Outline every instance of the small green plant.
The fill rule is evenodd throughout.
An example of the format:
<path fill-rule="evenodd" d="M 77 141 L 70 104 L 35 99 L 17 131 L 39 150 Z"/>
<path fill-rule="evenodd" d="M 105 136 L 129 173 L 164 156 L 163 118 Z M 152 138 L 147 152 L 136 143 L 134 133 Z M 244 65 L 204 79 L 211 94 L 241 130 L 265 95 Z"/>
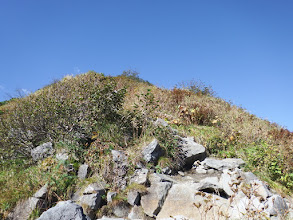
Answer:
<path fill-rule="evenodd" d="M 172 167 L 172 162 L 170 158 L 166 157 L 160 157 L 155 168 L 156 168 L 157 172 L 161 173 L 163 168 Z"/>
<path fill-rule="evenodd" d="M 38 218 L 38 216 L 39 218 L 41 214 L 41 210 L 39 208 L 35 208 L 37 209 L 34 209 L 28 219 L 29 220 L 34 220 Z"/>

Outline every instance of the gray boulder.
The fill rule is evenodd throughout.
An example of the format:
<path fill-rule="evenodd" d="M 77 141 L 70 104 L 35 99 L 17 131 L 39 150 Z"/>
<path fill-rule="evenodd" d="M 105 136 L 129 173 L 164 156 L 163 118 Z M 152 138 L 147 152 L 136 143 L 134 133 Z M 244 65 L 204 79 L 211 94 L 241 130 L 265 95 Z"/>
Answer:
<path fill-rule="evenodd" d="M 148 180 L 147 177 L 149 172 L 148 169 L 136 169 L 133 176 L 132 176 L 130 180 L 130 184 L 133 183 L 142 184 L 146 184 Z"/>
<path fill-rule="evenodd" d="M 161 178 L 154 174 L 153 173 L 150 177 L 151 186 L 147 189 L 147 194 L 141 197 L 141 204 L 145 214 L 146 214 L 151 217 L 155 217 L 160 211 L 164 203 L 166 197 L 170 188 L 171 188 L 172 184 L 171 182 L 161 182 Z"/>
<path fill-rule="evenodd" d="M 288 209 L 288 207 L 284 199 L 278 195 L 273 195 L 273 196 L 269 198 L 265 205 L 266 209 L 266 210 L 270 215 L 271 216 L 283 216 L 287 213 Z"/>
<path fill-rule="evenodd" d="M 179 147 L 181 151 L 181 156 L 183 161 L 186 168 L 191 168 L 194 162 L 198 160 L 201 161 L 205 159 L 206 157 L 206 148 L 201 145 L 195 142 L 194 141 L 193 137 L 189 137 L 185 138 L 179 138 Z"/>
<path fill-rule="evenodd" d="M 117 217 L 122 218 L 126 218 L 128 215 L 131 209 L 130 210 L 130 205 L 123 202 L 115 204 L 112 208 L 113 214 Z"/>
<path fill-rule="evenodd" d="M 83 213 L 83 211 L 82 207 L 76 204 L 69 200 L 70 201 L 64 201 L 60 202 L 54 207 L 49 209 L 42 214 L 38 219 L 39 220 L 70 220 L 90 220 L 90 218 Z"/>
<path fill-rule="evenodd" d="M 80 179 L 84 179 L 88 176 L 89 170 L 89 168 L 87 164 L 83 164 L 79 167 L 78 174 L 78 178 Z"/>
<path fill-rule="evenodd" d="M 218 177 L 206 177 L 206 178 L 201 180 L 198 184 L 196 188 L 199 192 L 200 191 L 206 192 L 211 194 L 215 194 L 222 197 L 226 198 L 230 197 L 229 196 L 224 190 L 221 183 L 219 182 Z"/>
<path fill-rule="evenodd" d="M 215 213 L 223 213 L 224 216 L 228 206 L 228 200 L 222 198 L 216 195 L 212 195 L 196 190 L 198 184 L 196 183 L 184 182 L 186 183 L 182 183 L 174 184 L 169 191 L 161 210 L 157 215 L 157 219 L 171 219 L 170 216 L 174 217 L 177 216 L 176 220 L 177 219 L 191 219 L 195 220 L 200 219 L 227 219 L 223 216 L 215 216 Z M 184 218 L 179 218 L 179 216 L 184 216 Z"/>
<path fill-rule="evenodd" d="M 143 157 L 146 162 L 157 162 L 158 158 L 163 155 L 163 151 L 159 145 L 158 141 L 155 138 L 150 144 L 145 147 L 144 148 L 142 152 Z"/>
<path fill-rule="evenodd" d="M 33 197 L 40 199 L 45 199 L 48 192 L 48 185 L 46 184 L 34 194 Z"/>
<path fill-rule="evenodd" d="M 48 143 L 45 143 L 31 150 L 31 155 L 33 160 L 36 161 L 41 160 L 52 155 L 54 152 L 54 150 L 51 142 L 46 142 Z"/>
<path fill-rule="evenodd" d="M 241 166 L 245 165 L 245 162 L 241 159 L 231 158 L 227 158 L 222 160 L 211 158 L 206 158 L 201 164 L 208 168 L 212 168 L 216 170 L 222 171 L 225 169 L 231 169 L 238 168 Z"/>
<path fill-rule="evenodd" d="M 101 207 L 102 201 L 102 196 L 105 194 L 94 193 L 96 194 L 89 194 L 81 196 L 79 201 L 78 202 L 82 207 L 85 213 L 86 214 L 92 219 L 94 218 L 95 214 L 96 211 Z"/>
<path fill-rule="evenodd" d="M 135 204 L 134 208 L 133 206 L 128 216 L 128 219 L 135 220 L 140 219 L 144 219 L 144 214 L 143 210 L 141 206 L 136 206 Z"/>
<path fill-rule="evenodd" d="M 103 197 L 106 195 L 105 190 L 103 186 L 103 183 L 93 183 L 88 185 L 85 189 L 81 190 L 81 189 L 76 192 L 72 198 L 75 202 L 83 208 L 84 213 L 90 217 L 92 219 L 94 218 L 95 214 L 96 211 L 101 207 L 103 202 Z"/>
<path fill-rule="evenodd" d="M 135 191 L 130 191 L 128 194 L 127 199 L 128 203 L 133 206 L 136 205 L 140 205 L 140 201 L 141 197 L 139 192 Z"/>

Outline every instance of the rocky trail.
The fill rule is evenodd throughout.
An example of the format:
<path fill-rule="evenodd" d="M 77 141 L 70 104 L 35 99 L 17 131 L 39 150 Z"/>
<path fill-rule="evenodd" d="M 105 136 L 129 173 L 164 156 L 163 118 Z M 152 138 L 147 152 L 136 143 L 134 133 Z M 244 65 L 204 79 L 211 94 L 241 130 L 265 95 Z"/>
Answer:
<path fill-rule="evenodd" d="M 210 158 L 206 156 L 206 148 L 194 142 L 192 137 L 181 138 L 180 144 L 184 166 L 179 170 L 175 171 L 165 167 L 159 171 L 153 168 L 148 168 L 139 164 L 132 175 L 128 177 L 126 171 L 129 165 L 128 156 L 122 151 L 112 150 L 113 171 L 115 176 L 113 181 L 121 188 L 116 192 L 108 189 L 105 182 L 95 182 L 77 190 L 69 201 L 61 201 L 54 207 L 46 208 L 46 202 L 47 186 L 42 187 L 34 196 L 25 201 L 19 203 L 13 212 L 9 214 L 9 219 L 27 219 L 34 209 L 47 208 L 37 220 L 97 219 L 96 214 L 100 209 L 101 219 L 207 219 L 293 219 L 293 212 L 291 208 L 291 202 L 270 189 L 266 183 L 261 181 L 252 173 L 243 171 L 244 160 L 233 158 L 222 159 Z M 162 154 L 162 149 L 155 138 L 150 144 L 144 147 L 140 153 L 146 162 L 155 162 Z M 33 151 L 35 158 L 43 158 L 53 154 L 52 145 L 46 144 L 38 147 L 39 152 Z M 79 167 L 78 178 L 85 179 L 88 175 L 88 166 L 85 164 Z M 128 189 L 126 196 L 122 201 L 117 199 L 119 192 Z M 60 158 L 66 159 L 66 155 Z M 128 187 L 132 185 L 137 187 Z"/>

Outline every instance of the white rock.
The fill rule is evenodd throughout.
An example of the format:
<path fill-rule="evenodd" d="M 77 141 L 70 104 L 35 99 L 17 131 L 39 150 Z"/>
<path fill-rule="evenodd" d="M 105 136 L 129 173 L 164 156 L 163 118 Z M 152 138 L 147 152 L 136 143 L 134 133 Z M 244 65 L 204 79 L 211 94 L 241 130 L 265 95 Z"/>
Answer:
<path fill-rule="evenodd" d="M 268 189 L 266 185 L 262 181 L 258 180 L 253 180 L 252 179 L 251 184 L 253 191 L 254 195 L 259 196 L 264 200 L 265 200 L 269 197 L 273 195 L 272 194 Z"/>
<path fill-rule="evenodd" d="M 83 164 L 79 167 L 78 174 L 78 178 L 81 179 L 85 179 L 87 177 L 89 170 L 89 168 L 87 164 Z"/>
<path fill-rule="evenodd" d="M 272 195 L 265 204 L 266 210 L 270 215 L 279 216 L 280 216 L 286 213 L 288 209 L 288 207 L 284 199 L 278 195 Z"/>
<path fill-rule="evenodd" d="M 134 174 L 131 178 L 130 180 L 130 184 L 133 183 L 142 184 L 146 184 L 148 180 L 147 177 L 149 172 L 148 169 L 136 169 Z"/>
<path fill-rule="evenodd" d="M 113 198 L 117 196 L 117 192 L 113 192 L 109 191 L 107 194 L 107 203 L 109 203 L 113 201 Z"/>
<path fill-rule="evenodd" d="M 127 199 L 128 203 L 133 206 L 135 205 L 139 205 L 140 203 L 140 201 L 141 197 L 139 192 L 135 191 L 130 191 L 128 194 Z"/>

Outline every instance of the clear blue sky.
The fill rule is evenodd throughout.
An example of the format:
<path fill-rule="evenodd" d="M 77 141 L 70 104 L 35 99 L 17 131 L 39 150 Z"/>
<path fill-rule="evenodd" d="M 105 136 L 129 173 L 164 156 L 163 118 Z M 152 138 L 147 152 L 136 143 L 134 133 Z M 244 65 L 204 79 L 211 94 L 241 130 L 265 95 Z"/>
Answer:
<path fill-rule="evenodd" d="M 171 87 L 177 83 L 195 78 L 203 81 L 212 86 L 219 96 L 243 107 L 253 114 L 286 127 L 293 132 L 293 0 L 183 0 L 88 0 L 84 1 L 70 0 L 0 0 L 0 102 L 8 98 L 7 94 L 15 94 L 15 90 L 33 91 L 67 74 L 75 74 L 92 70 L 114 75 L 119 74 L 124 70 L 131 69 L 138 71 L 141 77 L 157 85 Z"/>

